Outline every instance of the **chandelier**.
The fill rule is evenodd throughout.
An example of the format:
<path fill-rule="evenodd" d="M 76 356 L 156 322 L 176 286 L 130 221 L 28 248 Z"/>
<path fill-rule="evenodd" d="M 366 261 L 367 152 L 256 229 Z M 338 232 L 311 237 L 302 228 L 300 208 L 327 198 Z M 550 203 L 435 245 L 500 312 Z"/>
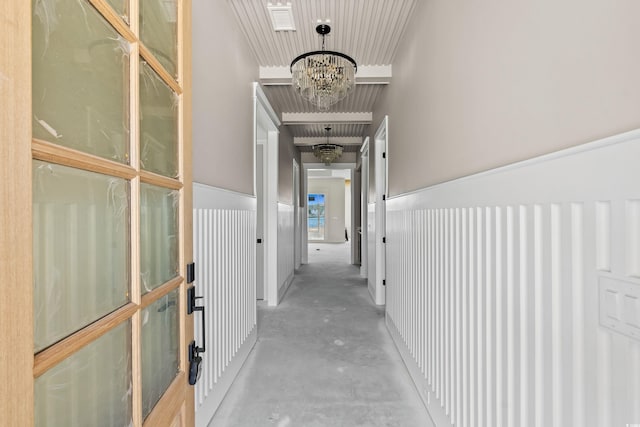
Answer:
<path fill-rule="evenodd" d="M 329 143 L 329 131 L 332 129 L 329 127 L 324 128 L 327 132 L 327 142 L 322 144 L 318 144 L 313 146 L 313 152 L 316 158 L 317 158 L 325 164 L 325 166 L 329 166 L 332 162 L 336 160 L 342 155 L 343 151 L 343 147 L 339 145 Z"/>
<path fill-rule="evenodd" d="M 325 36 L 332 30 L 328 24 L 321 24 L 316 27 L 316 32 L 322 36 L 322 50 L 304 53 L 293 60 L 290 66 L 293 86 L 299 94 L 323 111 L 328 110 L 330 106 L 343 99 L 351 91 L 355 84 L 355 74 L 357 70 L 357 63 L 349 56 L 339 52 L 325 50 Z"/>

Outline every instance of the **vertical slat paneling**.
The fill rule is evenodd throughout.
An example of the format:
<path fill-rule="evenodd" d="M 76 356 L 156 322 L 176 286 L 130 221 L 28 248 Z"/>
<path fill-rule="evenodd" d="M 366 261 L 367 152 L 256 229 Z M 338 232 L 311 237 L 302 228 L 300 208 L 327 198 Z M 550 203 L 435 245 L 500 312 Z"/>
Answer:
<path fill-rule="evenodd" d="M 458 385 L 462 394 L 462 400 L 460 404 L 461 411 L 460 424 L 463 427 L 469 426 L 469 397 L 470 393 L 469 380 L 469 312 L 468 267 L 468 223 L 467 214 L 468 210 L 463 208 L 461 211 L 460 223 L 461 233 L 460 237 L 461 251 L 460 265 L 461 271 L 461 303 L 459 307 L 461 315 L 462 328 L 461 339 L 462 366 L 461 373 L 462 378 Z"/>
<path fill-rule="evenodd" d="M 495 426 L 495 407 L 496 403 L 495 394 L 495 361 L 494 357 L 495 353 L 495 323 L 494 276 L 495 240 L 492 208 L 488 207 L 485 210 L 485 232 L 484 239 L 485 271 L 485 297 L 484 301 L 485 311 L 485 332 L 484 336 L 485 340 L 485 369 L 486 375 L 485 379 L 486 407 L 485 406 L 487 427 L 491 426 Z"/>
<path fill-rule="evenodd" d="M 628 200 L 626 203 L 626 237 L 625 241 L 626 251 L 626 275 L 630 277 L 640 278 L 640 200 Z"/>
<path fill-rule="evenodd" d="M 197 267 L 196 285 L 198 294 L 203 296 L 202 302 L 207 308 L 206 316 L 207 350 L 203 356 L 203 376 L 196 388 L 196 401 L 198 406 L 202 404 L 220 381 L 230 363 L 255 326 L 255 229 L 255 212 L 226 209 L 194 209 L 194 257 Z M 196 337 L 201 335 L 200 319 L 195 319 Z"/>
<path fill-rule="evenodd" d="M 485 287 L 483 261 L 485 252 L 483 251 L 485 231 L 483 209 L 478 207 L 476 210 L 476 281 L 477 285 L 476 304 L 476 320 L 477 328 L 476 332 L 477 352 L 477 371 L 478 385 L 477 389 L 478 399 L 478 425 L 490 427 L 486 423 L 486 405 L 487 400 L 486 385 L 486 377 L 487 373 L 484 364 L 484 359 L 485 347 L 484 343 L 485 337 L 485 329 L 484 320 L 486 307 L 484 303 L 485 295 Z"/>
<path fill-rule="evenodd" d="M 563 397 L 562 389 L 563 385 L 562 344 L 562 333 L 561 280 L 562 244 L 561 207 L 557 204 L 552 204 L 550 212 L 550 244 L 551 306 L 551 350 L 552 358 L 551 365 L 552 381 L 551 385 L 552 405 L 551 409 L 552 415 L 552 425 L 559 427 L 562 423 Z"/>
<path fill-rule="evenodd" d="M 585 320 L 584 309 L 585 301 L 583 289 L 584 277 L 584 245 L 583 204 L 574 202 L 571 207 L 571 282 L 573 307 L 572 314 L 572 343 L 573 355 L 572 359 L 573 379 L 572 389 L 573 405 L 572 420 L 577 425 L 586 425 L 585 418 L 585 400 L 584 359 L 585 345 L 584 338 Z"/>
<path fill-rule="evenodd" d="M 421 200 L 401 203 L 388 202 L 387 222 L 388 255 L 387 318 L 396 329 L 425 386 L 421 390 L 428 407 L 439 415 L 433 418 L 457 426 L 596 426 L 633 424 L 640 415 L 640 343 L 604 328 L 600 323 L 599 280 L 616 278 L 640 286 L 640 201 L 638 190 L 624 198 L 611 199 L 604 194 L 584 199 L 561 193 L 556 197 L 523 203 L 532 176 L 525 174 L 513 202 L 477 205 L 476 188 L 473 179 L 456 185 L 466 188 L 473 203 L 463 206 L 463 190 L 457 192 L 453 206 L 438 202 L 438 190 Z M 628 316 L 633 307 L 627 303 L 617 314 Z M 612 195 L 621 194 L 619 180 Z M 504 180 L 512 185 L 508 173 Z"/>

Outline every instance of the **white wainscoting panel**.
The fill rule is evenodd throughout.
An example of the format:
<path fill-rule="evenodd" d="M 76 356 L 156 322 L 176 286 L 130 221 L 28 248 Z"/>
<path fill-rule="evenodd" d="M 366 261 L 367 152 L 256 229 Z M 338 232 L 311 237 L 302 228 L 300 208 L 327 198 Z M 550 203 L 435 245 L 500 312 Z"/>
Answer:
<path fill-rule="evenodd" d="M 387 205 L 387 324 L 436 425 L 503 427 L 617 426 L 640 425 L 640 341 L 634 333 L 640 331 L 640 131 L 636 131 L 389 199 Z"/>
<path fill-rule="evenodd" d="M 283 203 L 278 203 L 278 302 L 281 301 L 293 280 L 294 274 L 294 225 L 294 207 Z"/>
<path fill-rule="evenodd" d="M 207 426 L 254 344 L 256 339 L 256 270 L 256 201 L 254 197 L 194 183 L 194 260 L 196 264 L 196 294 L 204 297 L 200 301 L 206 308 L 206 339 L 207 349 L 203 356 L 202 375 L 196 386 L 196 425 L 200 427 Z M 195 336 L 200 346 L 202 325 L 195 312 Z"/>
<path fill-rule="evenodd" d="M 372 299 L 377 304 L 378 297 L 377 299 L 376 275 L 376 217 L 375 213 L 376 207 L 376 203 L 369 203 L 367 206 L 367 248 L 363 248 L 367 251 L 367 275 L 368 289 Z"/>

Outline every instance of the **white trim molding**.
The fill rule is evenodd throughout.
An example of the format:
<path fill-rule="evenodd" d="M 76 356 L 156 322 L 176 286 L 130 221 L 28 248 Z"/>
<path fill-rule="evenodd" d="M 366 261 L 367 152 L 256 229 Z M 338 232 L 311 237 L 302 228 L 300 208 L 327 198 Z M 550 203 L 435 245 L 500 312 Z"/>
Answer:
<path fill-rule="evenodd" d="M 436 425 L 533 426 L 599 426 L 628 425 L 640 422 L 640 342 L 631 329 L 640 327 L 640 216 L 640 131 L 635 131 L 387 199 L 387 325 Z"/>

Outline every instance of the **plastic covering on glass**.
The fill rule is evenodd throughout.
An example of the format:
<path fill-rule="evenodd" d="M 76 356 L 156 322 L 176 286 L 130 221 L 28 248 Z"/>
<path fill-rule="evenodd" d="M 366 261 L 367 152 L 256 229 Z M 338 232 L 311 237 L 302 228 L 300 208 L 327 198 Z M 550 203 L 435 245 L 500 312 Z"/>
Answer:
<path fill-rule="evenodd" d="M 95 341 L 89 344 L 36 379 L 34 387 L 35 397 L 34 417 L 36 426 L 132 426 L 132 398 L 130 321 L 126 321 Z"/>
<path fill-rule="evenodd" d="M 177 13 L 178 9 L 177 4 L 177 0 L 160 0 L 154 1 L 146 0 L 140 2 L 139 6 L 140 14 L 139 22 L 140 26 L 140 38 L 144 44 L 159 61 L 169 73 L 175 76 L 177 75 Z"/>
<path fill-rule="evenodd" d="M 141 155 L 141 167 L 145 170 L 173 178 L 178 177 L 178 97 L 169 86 L 165 84 L 155 72 L 145 61 L 140 61 L 140 133 Z"/>
<path fill-rule="evenodd" d="M 117 13 L 127 22 L 129 22 L 128 15 L 128 5 L 129 1 L 127 0 L 106 0 L 108 4 L 110 4 Z"/>
<path fill-rule="evenodd" d="M 32 51 L 33 70 L 32 83 L 32 125 L 33 137 L 123 163 L 129 163 L 129 82 L 128 77 L 130 44 L 117 33 L 87 1 L 33 0 Z"/>
<path fill-rule="evenodd" d="M 125 180 L 40 161 L 33 161 L 33 202 L 34 348 L 36 352 L 52 344 L 129 302 L 130 278 L 129 220 L 130 212 L 129 183 Z"/>
<path fill-rule="evenodd" d="M 179 344 L 178 291 L 176 290 L 161 298 L 142 311 L 142 325 L 141 361 L 142 377 L 142 401 L 143 417 L 147 416 L 165 392 L 179 371 Z"/>
<path fill-rule="evenodd" d="M 178 212 L 179 192 L 147 184 L 141 184 L 140 189 L 141 193 L 140 242 L 141 271 L 142 293 L 144 294 L 159 286 L 178 275 L 179 270 L 178 263 L 179 249 L 178 244 L 179 240 L 178 229 Z"/>

